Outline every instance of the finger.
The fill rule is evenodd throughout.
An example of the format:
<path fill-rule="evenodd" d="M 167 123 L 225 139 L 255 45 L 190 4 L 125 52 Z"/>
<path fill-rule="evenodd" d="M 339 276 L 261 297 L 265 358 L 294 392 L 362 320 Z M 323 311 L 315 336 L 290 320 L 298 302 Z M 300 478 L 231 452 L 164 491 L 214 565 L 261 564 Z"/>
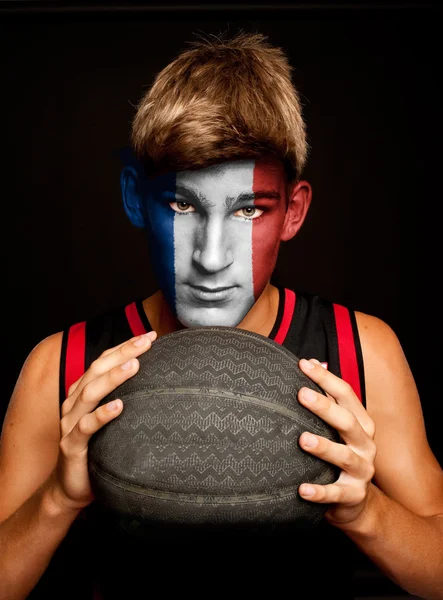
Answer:
<path fill-rule="evenodd" d="M 117 346 L 103 352 L 90 366 L 81 378 L 77 381 L 74 390 L 69 389 L 70 394 L 64 402 L 62 406 L 62 414 L 63 416 L 70 412 L 83 388 L 91 381 L 117 365 L 123 364 L 128 360 L 138 356 L 147 351 L 156 337 L 156 332 L 151 331 L 149 333 L 134 337 Z"/>
<path fill-rule="evenodd" d="M 309 432 L 304 432 L 300 437 L 299 441 L 302 448 L 309 453 L 318 457 L 325 461 L 338 467 L 353 477 L 367 481 L 371 480 L 374 474 L 374 468 L 372 463 L 352 450 L 351 446 L 334 442 L 323 437 L 315 435 Z"/>
<path fill-rule="evenodd" d="M 140 346 L 140 342 L 147 339 L 153 341 L 156 336 L 156 332 L 149 332 L 149 333 L 134 337 L 114 347 L 105 350 L 100 356 L 82 376 L 75 382 L 71 385 L 68 391 L 68 396 L 62 404 L 62 417 L 70 411 L 76 400 L 77 396 L 81 388 L 78 386 L 84 386 L 91 378 L 92 368 L 96 369 L 97 373 L 99 373 L 101 359 L 102 371 L 106 366 L 102 359 L 122 349 L 125 345 L 130 344 L 135 345 L 136 341 Z M 140 347 L 140 354 L 149 347 L 149 344 L 142 343 Z M 146 349 L 142 347 L 146 345 Z"/>
<path fill-rule="evenodd" d="M 298 396 L 299 402 L 327 423 L 332 427 L 337 430 L 344 441 L 354 447 L 359 449 L 359 453 L 371 453 L 373 442 L 368 436 L 354 413 L 344 407 L 337 404 L 324 395 L 309 388 L 302 387 L 299 391 Z"/>
<path fill-rule="evenodd" d="M 312 359 L 308 359 L 316 365 L 322 366 L 322 368 L 327 369 L 328 369 L 327 364 L 329 364 L 325 362 L 323 363 L 317 360 L 318 359 L 310 358 Z M 332 400 L 330 401 L 336 402 L 335 398 L 328 393 L 324 390 L 322 390 L 326 395 L 328 397 Z"/>
<path fill-rule="evenodd" d="M 299 494 L 305 499 L 314 502 L 324 504 L 334 504 L 338 503 L 351 506 L 356 505 L 364 500 L 366 493 L 366 487 L 363 485 L 356 486 L 337 483 L 322 485 L 308 483 L 304 483 L 299 486 Z"/>
<path fill-rule="evenodd" d="M 157 335 L 155 331 L 151 331 L 137 336 L 135 336 L 116 346 L 108 349 L 104 351 L 100 356 L 105 357 L 109 355 L 123 347 L 124 345 L 129 343 L 133 343 L 139 340 L 147 337 L 152 342 L 155 340 Z"/>
<path fill-rule="evenodd" d="M 121 399 L 117 399 L 97 408 L 94 412 L 83 415 L 69 434 L 60 442 L 60 446 L 65 455 L 72 455 L 80 454 L 86 450 L 91 436 L 106 424 L 115 418 L 122 412 L 123 406 Z"/>
<path fill-rule="evenodd" d="M 84 382 L 85 378 L 86 372 L 85 372 L 70 386 L 68 392 L 68 396 L 71 396 L 82 382 Z M 108 349 L 104 351 L 101 355 L 102 357 L 107 356 L 117 350 L 121 348 L 128 340 L 114 347 Z M 142 336 L 135 336 L 128 341 L 132 342 L 137 340 Z"/>
<path fill-rule="evenodd" d="M 368 434 L 373 438 L 374 432 L 374 424 L 372 420 L 361 402 L 349 384 L 326 369 L 315 359 L 307 360 L 302 358 L 299 362 L 299 368 L 325 392 L 334 398 L 339 405 L 345 407 L 355 415 Z"/>
<path fill-rule="evenodd" d="M 72 409 L 61 420 L 62 435 L 65 435 L 75 427 L 80 419 L 85 415 L 94 411 L 101 400 L 107 396 L 120 385 L 136 373 L 139 368 L 139 361 L 135 358 L 131 358 L 130 360 L 107 371 L 98 377 L 92 380 L 85 385 L 77 397 Z"/>

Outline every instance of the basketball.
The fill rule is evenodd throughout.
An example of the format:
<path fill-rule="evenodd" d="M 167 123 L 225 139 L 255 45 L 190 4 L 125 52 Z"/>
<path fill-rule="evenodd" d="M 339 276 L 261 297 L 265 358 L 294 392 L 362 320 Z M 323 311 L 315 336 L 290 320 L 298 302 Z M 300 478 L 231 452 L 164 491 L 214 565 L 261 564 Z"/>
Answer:
<path fill-rule="evenodd" d="M 302 450 L 298 442 L 301 433 L 308 431 L 338 442 L 338 432 L 297 402 L 297 391 L 304 386 L 325 393 L 299 369 L 297 357 L 276 342 L 258 334 L 230 327 L 205 327 L 181 330 L 158 338 L 149 351 L 139 356 L 140 368 L 138 373 L 114 390 L 102 403 L 121 397 L 124 406 L 121 414 L 93 435 L 90 441 L 88 462 L 91 485 L 98 503 L 122 516 L 140 521 L 173 524 L 275 524 L 289 522 L 309 527 L 319 522 L 327 509 L 327 505 L 307 502 L 298 493 L 298 486 L 304 482 L 323 484 L 334 482 L 339 475 L 336 467 Z"/>

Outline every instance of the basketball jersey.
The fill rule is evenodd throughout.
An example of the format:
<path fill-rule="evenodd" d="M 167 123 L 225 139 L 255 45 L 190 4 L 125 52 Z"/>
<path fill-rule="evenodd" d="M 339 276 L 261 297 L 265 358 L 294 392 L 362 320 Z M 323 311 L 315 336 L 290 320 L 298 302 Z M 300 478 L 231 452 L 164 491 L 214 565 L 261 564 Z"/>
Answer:
<path fill-rule="evenodd" d="M 288 592 L 298 598 L 307 593 L 312 598 L 338 597 L 342 600 L 353 598 L 352 587 L 353 564 L 358 551 L 346 535 L 323 520 L 313 531 L 306 534 L 296 533 L 289 526 L 261 536 L 259 527 L 253 536 L 214 533 L 209 530 L 183 536 L 172 527 L 160 526 L 143 539 L 131 534 L 129 526 L 92 502 L 73 524 L 58 553 L 64 552 L 72 558 L 58 559 L 58 576 L 63 587 L 69 581 L 67 597 L 100 600 L 151 598 L 153 594 L 186 594 L 195 598 L 224 595 L 230 598 Z M 279 304 L 277 316 L 269 338 L 282 345 L 299 358 L 316 358 L 333 373 L 349 383 L 362 403 L 366 403 L 362 354 L 354 311 L 311 294 L 279 288 Z M 152 329 L 143 308 L 142 298 L 87 321 L 74 324 L 64 331 L 60 367 L 60 404 L 66 398 L 68 389 L 103 351 Z"/>

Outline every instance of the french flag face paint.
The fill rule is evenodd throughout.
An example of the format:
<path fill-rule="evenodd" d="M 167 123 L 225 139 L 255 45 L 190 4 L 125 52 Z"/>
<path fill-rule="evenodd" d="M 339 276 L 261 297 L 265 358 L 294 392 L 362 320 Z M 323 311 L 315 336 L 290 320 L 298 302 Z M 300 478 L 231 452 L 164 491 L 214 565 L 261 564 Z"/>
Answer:
<path fill-rule="evenodd" d="M 181 323 L 188 327 L 211 326 L 236 326 L 240 323 L 264 290 L 275 267 L 286 212 L 285 179 L 282 165 L 275 159 L 230 161 L 199 170 L 169 173 L 150 180 L 146 200 L 146 207 L 149 220 L 149 243 L 155 273 L 166 299 Z"/>

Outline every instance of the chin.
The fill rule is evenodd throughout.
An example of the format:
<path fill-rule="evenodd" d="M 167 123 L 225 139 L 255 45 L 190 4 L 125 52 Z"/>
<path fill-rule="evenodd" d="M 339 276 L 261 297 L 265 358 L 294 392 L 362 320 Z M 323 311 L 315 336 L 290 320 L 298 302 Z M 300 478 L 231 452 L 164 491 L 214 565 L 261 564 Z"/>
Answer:
<path fill-rule="evenodd" d="M 243 319 L 249 309 L 239 314 L 238 310 L 234 312 L 224 309 L 213 309 L 198 308 L 186 312 L 186 316 L 179 312 L 177 316 L 181 324 L 188 328 L 209 327 L 225 326 L 228 327 L 236 327 Z"/>

